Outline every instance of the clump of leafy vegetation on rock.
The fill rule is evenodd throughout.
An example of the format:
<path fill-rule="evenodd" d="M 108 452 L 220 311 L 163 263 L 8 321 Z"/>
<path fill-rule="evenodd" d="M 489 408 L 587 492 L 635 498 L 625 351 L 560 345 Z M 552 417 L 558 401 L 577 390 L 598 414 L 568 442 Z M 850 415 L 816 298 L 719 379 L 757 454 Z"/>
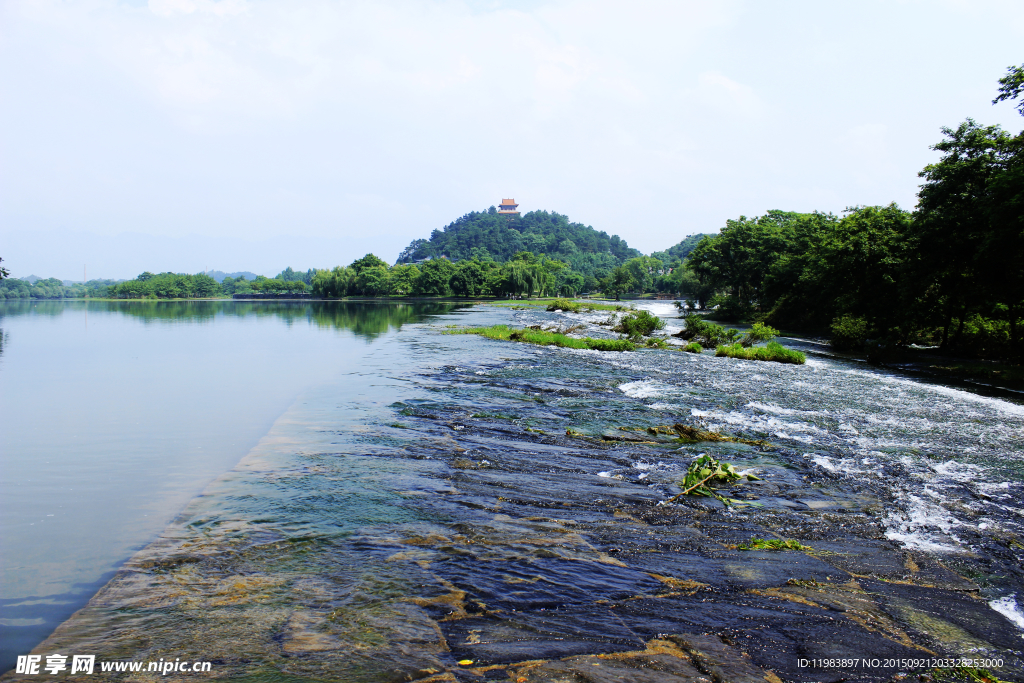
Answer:
<path fill-rule="evenodd" d="M 700 354 L 703 352 L 703 347 L 698 342 L 692 342 L 683 347 L 683 351 L 691 353 Z"/>
<path fill-rule="evenodd" d="M 732 484 L 742 479 L 759 480 L 753 475 L 740 475 L 731 463 L 723 463 L 709 455 L 702 455 L 693 461 L 687 470 L 686 476 L 680 484 L 684 491 L 669 499 L 666 503 L 671 503 L 686 495 L 713 497 L 727 505 L 734 502 L 718 493 L 712 488 L 716 485 Z"/>

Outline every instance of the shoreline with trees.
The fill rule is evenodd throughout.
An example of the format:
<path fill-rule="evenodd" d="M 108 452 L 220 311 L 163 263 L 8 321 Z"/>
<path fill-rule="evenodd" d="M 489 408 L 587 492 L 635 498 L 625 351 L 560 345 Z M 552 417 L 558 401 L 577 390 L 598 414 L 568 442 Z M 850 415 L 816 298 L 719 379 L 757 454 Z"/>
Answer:
<path fill-rule="evenodd" d="M 911 212 L 896 205 L 851 207 L 841 214 L 771 210 L 761 216 L 728 220 L 719 233 L 692 235 L 666 250 L 645 256 L 621 239 L 546 210 L 505 217 L 492 208 L 467 214 L 425 239 L 414 240 L 392 265 L 371 253 L 345 266 L 300 272 L 288 268 L 274 278 L 223 277 L 219 282 L 208 274 L 144 273 L 129 282 L 95 281 L 69 285 L 53 278 L 31 282 L 0 276 L 0 299 L 92 298 L 127 299 L 289 298 L 498 298 L 569 297 L 595 292 L 616 300 L 629 295 L 667 295 L 685 299 L 690 310 L 710 312 L 715 319 L 764 324 L 829 338 L 835 350 L 861 353 L 874 362 L 892 361 L 907 349 L 929 347 L 949 356 L 1021 363 L 1024 351 L 1024 136 L 968 119 L 955 128 L 942 128 L 944 139 L 932 147 L 942 158 L 922 169 L 918 206 Z M 994 102 L 1020 100 L 1024 87 L 1024 65 L 1007 69 Z M 1024 115 L 1023 99 L 1015 107 Z"/>

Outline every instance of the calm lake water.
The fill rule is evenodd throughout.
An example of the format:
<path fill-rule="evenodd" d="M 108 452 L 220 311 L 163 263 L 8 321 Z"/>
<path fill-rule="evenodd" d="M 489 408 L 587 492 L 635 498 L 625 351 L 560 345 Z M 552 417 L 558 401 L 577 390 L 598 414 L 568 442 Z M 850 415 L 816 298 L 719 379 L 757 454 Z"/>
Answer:
<path fill-rule="evenodd" d="M 0 659 L 0 669 L 9 668 L 16 654 L 27 652 L 90 597 L 126 558 L 152 539 L 203 487 L 250 451 L 301 392 L 319 383 L 344 381 L 374 346 L 403 325 L 451 307 L 431 305 L 385 305 L 336 303 L 118 302 L 0 302 Z"/>
<path fill-rule="evenodd" d="M 266 680 L 414 680 L 475 662 L 482 675 L 507 679 L 524 661 L 642 652 L 664 634 L 718 634 L 717 648 L 739 649 L 786 680 L 801 680 L 795 657 L 914 656 L 922 651 L 1000 656 L 1008 663 L 1002 677 L 1020 676 L 1024 591 L 1024 407 L 1018 398 L 876 370 L 791 339 L 783 341 L 810 354 L 805 367 L 670 352 L 600 353 L 536 347 L 447 333 L 455 325 L 587 325 L 586 334 L 608 337 L 607 313 L 571 314 L 485 305 L 462 309 L 388 304 L 134 303 L 1 305 L 4 346 L 0 356 L 4 652 L 8 659 L 31 649 L 65 617 L 96 596 L 44 646 L 123 659 L 168 657 L 215 659 L 222 676 L 251 676 Z M 689 498 L 664 507 L 691 459 L 706 452 L 763 478 L 736 490 L 737 506 Z M 743 438 L 748 441 L 686 443 L 645 429 L 682 423 Z M 815 550 L 805 553 L 744 553 L 735 546 L 753 537 L 799 538 Z M 843 672 L 846 680 L 888 680 L 893 670 Z M 648 304 L 673 327 L 673 308 Z M 113 571 L 144 546 L 99 593 Z"/>

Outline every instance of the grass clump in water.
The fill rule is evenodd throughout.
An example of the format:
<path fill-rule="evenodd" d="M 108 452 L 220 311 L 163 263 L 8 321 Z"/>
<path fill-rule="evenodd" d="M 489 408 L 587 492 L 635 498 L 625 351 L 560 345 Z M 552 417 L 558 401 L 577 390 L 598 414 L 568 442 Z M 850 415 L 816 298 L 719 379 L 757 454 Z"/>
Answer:
<path fill-rule="evenodd" d="M 813 549 L 809 546 L 802 545 L 799 541 L 792 539 L 785 540 L 777 539 L 767 539 L 753 538 L 748 542 L 735 546 L 740 550 L 760 550 L 781 551 L 788 550 L 803 551 Z"/>
<path fill-rule="evenodd" d="M 637 347 L 633 342 L 623 339 L 614 340 L 590 338 L 573 338 L 560 333 L 527 328 L 523 329 L 513 329 L 506 325 L 496 325 L 488 327 L 465 328 L 447 331 L 446 334 L 474 334 L 500 340 L 522 342 L 545 346 L 605 351 L 632 351 Z"/>
<path fill-rule="evenodd" d="M 733 343 L 739 338 L 740 334 L 738 330 L 731 328 L 727 330 L 721 326 L 704 320 L 702 316 L 694 313 L 684 316 L 685 322 L 685 328 L 673 336 L 684 340 L 697 342 L 706 347 L 713 347 L 725 343 Z"/>
<path fill-rule="evenodd" d="M 692 342 L 683 347 L 683 351 L 691 353 L 700 354 L 703 352 L 703 348 L 698 342 Z"/>
<path fill-rule="evenodd" d="M 665 327 L 665 323 L 659 318 L 646 310 L 635 310 L 628 313 L 621 318 L 613 330 L 626 335 L 631 338 L 638 339 L 643 336 L 649 336 L 655 331 Z"/>
<path fill-rule="evenodd" d="M 559 310 L 576 313 L 587 311 L 601 310 L 604 311 L 629 311 L 634 310 L 628 306 L 613 304 L 603 304 L 590 302 L 584 303 L 564 298 L 556 298 L 547 305 L 547 311 L 552 312 Z"/>
<path fill-rule="evenodd" d="M 569 312 L 578 313 L 584 308 L 583 304 L 564 298 L 558 298 L 548 304 L 547 311 L 552 312 L 558 310 Z"/>
<path fill-rule="evenodd" d="M 649 337 L 645 339 L 644 338 L 643 343 L 646 348 L 661 349 L 667 349 L 670 347 L 667 343 L 663 338 L 657 337 Z"/>
<path fill-rule="evenodd" d="M 776 342 L 770 342 L 764 347 L 754 347 L 744 348 L 741 344 L 737 343 L 730 346 L 724 345 L 718 346 L 716 350 L 716 357 L 727 357 L 747 360 L 768 361 L 796 364 L 804 364 L 807 360 L 803 353 L 786 348 Z"/>

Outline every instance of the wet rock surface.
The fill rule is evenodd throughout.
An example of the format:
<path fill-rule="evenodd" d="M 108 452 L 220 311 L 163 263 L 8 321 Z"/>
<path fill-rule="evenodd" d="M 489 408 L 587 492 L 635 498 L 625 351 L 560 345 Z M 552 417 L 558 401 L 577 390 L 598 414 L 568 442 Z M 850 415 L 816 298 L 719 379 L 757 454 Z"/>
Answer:
<path fill-rule="evenodd" d="M 594 354 L 506 349 L 476 337 L 441 341 L 420 331 L 378 360 L 372 392 L 333 388 L 296 404 L 252 454 L 190 506 L 163 538 L 138 554 L 96 597 L 35 651 L 97 653 L 98 659 L 153 660 L 161 656 L 213 661 L 213 678 L 364 681 L 700 681 L 705 682 L 888 681 L 933 670 L 885 661 L 970 657 L 1002 660 L 998 678 L 1024 682 L 1024 638 L 1010 619 L 988 606 L 994 591 L 1024 590 L 1019 549 L 990 540 L 957 555 L 912 549 L 886 535 L 885 513 L 897 499 L 886 479 L 844 476 L 815 464 L 793 440 L 747 430 L 726 435 L 747 441 L 702 442 L 637 431 L 643 442 L 602 440 L 601 435 L 689 420 L 704 433 L 713 427 L 675 409 L 651 409 L 615 389 L 639 371 L 615 368 Z M 752 469 L 763 479 L 728 489 L 738 506 L 687 496 L 665 506 L 689 460 L 704 452 Z M 752 538 L 798 539 L 806 551 L 742 551 L 736 547 Z M 434 359 L 434 367 L 403 378 L 393 369 L 411 354 Z M 131 680 L 195 680 L 148 674 Z M 341 426 L 338 409 L 358 415 Z M 849 457 L 837 443 L 828 457 Z M 83 680 L 127 677 L 98 673 Z"/>

